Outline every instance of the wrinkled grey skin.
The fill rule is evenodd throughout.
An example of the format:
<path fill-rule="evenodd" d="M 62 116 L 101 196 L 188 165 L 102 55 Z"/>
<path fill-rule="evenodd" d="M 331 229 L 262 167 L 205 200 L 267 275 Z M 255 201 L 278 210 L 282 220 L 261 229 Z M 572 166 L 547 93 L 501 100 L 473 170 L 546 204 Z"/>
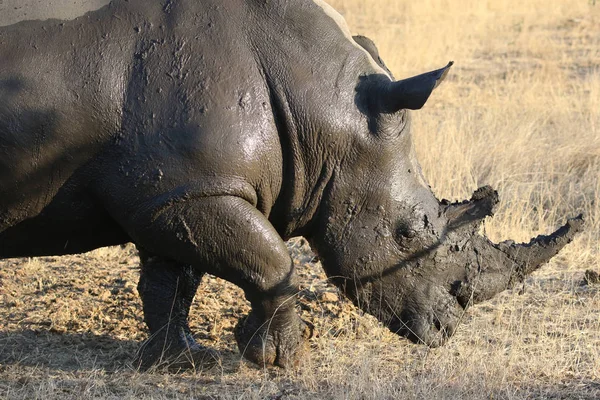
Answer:
<path fill-rule="evenodd" d="M 573 219 L 550 236 L 541 236 L 524 245 L 493 243 L 477 233 L 480 222 L 494 211 L 498 194 L 488 187 L 478 190 L 468 202 L 450 204 L 436 199 L 422 175 L 413 149 L 408 109 L 420 109 L 450 67 L 394 83 L 371 41 L 361 36 L 352 40 L 321 7 L 311 1 L 171 0 L 166 1 L 122 0 L 73 21 L 23 22 L 0 29 L 0 258 L 79 253 L 99 247 L 133 241 L 140 249 L 142 264 L 139 290 L 151 339 L 143 345 L 135 361 L 143 368 L 164 363 L 179 368 L 214 362 L 216 354 L 194 342 L 187 321 L 189 308 L 203 273 L 212 273 L 241 287 L 252 306 L 251 314 L 239 323 L 235 335 L 242 355 L 258 364 L 294 365 L 310 332 L 294 311 L 295 275 L 284 239 L 304 235 L 321 258 L 327 274 L 360 308 L 374 315 L 395 332 L 421 344 L 440 345 L 453 333 L 465 308 L 510 287 L 551 258 L 582 228 L 582 218 Z"/>

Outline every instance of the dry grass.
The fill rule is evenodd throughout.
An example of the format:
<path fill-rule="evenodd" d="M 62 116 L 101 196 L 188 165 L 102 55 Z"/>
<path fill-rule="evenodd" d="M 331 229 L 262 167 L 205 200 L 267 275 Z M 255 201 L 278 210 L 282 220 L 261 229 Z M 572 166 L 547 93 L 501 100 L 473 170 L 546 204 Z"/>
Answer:
<path fill-rule="evenodd" d="M 300 299 L 303 317 L 316 323 L 320 336 L 313 340 L 310 359 L 296 371 L 266 370 L 240 361 L 231 332 L 236 319 L 248 310 L 238 290 L 214 277 L 205 281 L 196 301 L 192 324 L 200 339 L 222 351 L 223 367 L 216 371 L 180 374 L 136 373 L 127 365 L 144 333 L 135 285 L 137 281 L 136 260 L 131 248 L 104 249 L 77 257 L 0 261 L 0 398 L 273 398 L 359 398 L 524 399 L 535 398 L 600 399 L 600 286 L 580 284 L 585 269 L 600 270 L 600 4 L 587 0 L 545 1 L 339 0 L 330 3 L 344 14 L 353 32 L 372 36 L 393 73 L 400 78 L 444 65 L 450 58 L 457 62 L 448 80 L 438 89 L 425 109 L 413 115 L 416 146 L 425 173 L 439 197 L 466 198 L 479 185 L 490 184 L 500 191 L 502 202 L 496 217 L 485 225 L 486 233 L 495 240 L 511 237 L 521 241 L 554 228 L 567 217 L 584 211 L 588 229 L 552 262 L 525 283 L 523 293 L 509 292 L 472 309 L 454 339 L 444 348 L 432 350 L 406 343 L 344 301 L 322 300 L 322 293 L 336 291 L 327 284 L 318 266 L 310 263 L 303 248 L 294 247 L 304 286 Z"/>

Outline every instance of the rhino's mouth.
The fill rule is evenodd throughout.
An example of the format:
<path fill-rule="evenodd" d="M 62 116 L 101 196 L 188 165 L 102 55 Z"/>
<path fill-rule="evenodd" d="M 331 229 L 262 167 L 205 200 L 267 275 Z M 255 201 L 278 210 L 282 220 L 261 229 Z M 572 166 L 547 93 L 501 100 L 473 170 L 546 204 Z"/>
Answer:
<path fill-rule="evenodd" d="M 526 243 L 517 244 L 511 241 L 496 244 L 478 233 L 480 225 L 486 216 L 492 216 L 498 201 L 498 194 L 488 186 L 477 190 L 470 200 L 458 203 L 440 202 L 440 212 L 448 221 L 446 231 L 435 245 L 423 250 L 415 250 L 414 254 L 409 254 L 401 264 L 370 279 L 365 277 L 345 285 L 346 292 L 361 309 L 374 315 L 393 331 L 415 342 L 435 346 L 443 344 L 455 331 L 466 309 L 471 305 L 484 301 L 522 281 L 528 275 L 547 262 L 572 240 L 583 227 L 584 220 L 581 215 L 570 220 L 550 235 L 541 235 Z"/>

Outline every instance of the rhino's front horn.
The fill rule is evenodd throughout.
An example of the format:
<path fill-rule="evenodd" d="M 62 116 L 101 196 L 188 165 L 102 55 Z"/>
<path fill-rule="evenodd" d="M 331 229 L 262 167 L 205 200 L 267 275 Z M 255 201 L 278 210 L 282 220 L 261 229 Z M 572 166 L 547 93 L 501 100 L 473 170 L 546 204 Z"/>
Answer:
<path fill-rule="evenodd" d="M 513 272 L 513 278 L 521 279 L 525 276 L 531 273 L 547 262 L 554 256 L 567 244 L 571 242 L 576 234 L 582 230 L 584 223 L 583 213 L 578 216 L 568 220 L 566 224 L 550 235 L 541 235 L 532 239 L 528 244 L 516 244 L 511 241 L 506 241 L 497 245 L 503 252 L 519 266 L 518 270 Z"/>
<path fill-rule="evenodd" d="M 449 69 L 453 64 L 451 60 L 445 67 L 409 78 L 394 82 L 390 82 L 383 88 L 378 112 L 391 114 L 403 109 L 409 109 L 414 110 L 422 108 L 435 88 L 444 80 L 448 73 Z"/>
<path fill-rule="evenodd" d="M 566 224 L 550 235 L 541 235 L 533 239 L 528 243 L 516 244 L 509 240 L 496 245 L 480 235 L 473 235 L 473 248 L 476 259 L 467 268 L 467 275 L 465 280 L 455 283 L 454 294 L 461 305 L 466 308 L 470 303 L 477 303 L 489 299 L 495 295 L 521 281 L 528 275 L 550 260 L 554 256 L 567 244 L 571 242 L 577 233 L 582 230 L 584 223 L 583 215 L 579 215 L 578 217 L 568 220 Z"/>

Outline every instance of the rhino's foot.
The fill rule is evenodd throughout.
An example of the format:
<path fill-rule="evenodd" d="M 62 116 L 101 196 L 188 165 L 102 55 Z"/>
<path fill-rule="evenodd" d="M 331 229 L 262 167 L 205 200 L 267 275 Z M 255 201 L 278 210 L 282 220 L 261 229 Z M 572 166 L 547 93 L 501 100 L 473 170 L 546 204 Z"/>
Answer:
<path fill-rule="evenodd" d="M 162 338 L 153 337 L 143 344 L 136 355 L 133 365 L 141 371 L 145 371 L 151 368 L 167 369 L 172 372 L 177 372 L 190 369 L 195 371 L 212 369 L 220 364 L 220 357 L 217 351 L 198 344 L 189 336 L 186 341 L 168 341 Z"/>
<path fill-rule="evenodd" d="M 307 340 L 312 336 L 312 329 L 292 311 L 288 313 L 278 315 L 266 320 L 258 318 L 255 313 L 250 313 L 247 317 L 240 319 L 235 330 L 235 335 L 238 347 L 243 357 L 261 366 L 276 366 L 284 368 L 293 367 L 298 365 L 307 349 Z"/>

